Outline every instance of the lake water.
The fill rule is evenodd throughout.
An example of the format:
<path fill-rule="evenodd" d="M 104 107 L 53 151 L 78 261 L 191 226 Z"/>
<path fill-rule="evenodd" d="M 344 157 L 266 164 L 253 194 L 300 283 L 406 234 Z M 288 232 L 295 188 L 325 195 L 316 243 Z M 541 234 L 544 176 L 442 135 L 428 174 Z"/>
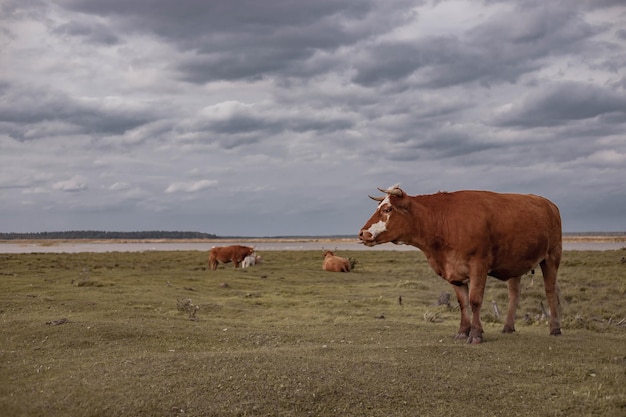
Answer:
<path fill-rule="evenodd" d="M 341 251 L 369 250 L 370 249 L 354 241 L 339 241 L 335 242 L 321 241 L 299 241 L 251 242 L 244 240 L 240 241 L 227 241 L 200 243 L 194 242 L 175 242 L 153 243 L 140 242 L 135 243 L 97 242 L 72 242 L 10 243 L 4 242 L 0 243 L 0 253 L 41 253 L 116 252 L 169 251 L 187 251 L 191 250 L 204 251 L 209 251 L 211 247 L 238 244 L 255 247 L 258 252 L 269 251 L 278 251 L 321 250 L 325 248 Z M 626 242 L 598 241 L 567 241 L 563 243 L 564 250 L 615 250 L 626 248 Z M 411 246 L 389 244 L 378 245 L 370 250 L 393 250 L 397 251 L 418 250 Z"/>

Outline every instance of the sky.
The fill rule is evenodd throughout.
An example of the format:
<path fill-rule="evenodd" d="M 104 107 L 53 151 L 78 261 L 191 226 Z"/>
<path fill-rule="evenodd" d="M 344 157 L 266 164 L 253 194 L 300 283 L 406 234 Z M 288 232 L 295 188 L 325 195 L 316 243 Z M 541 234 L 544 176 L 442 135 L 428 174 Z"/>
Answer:
<path fill-rule="evenodd" d="M 555 202 L 560 207 L 565 232 L 626 231 L 626 6 L 622 0 L 439 0 L 293 0 L 0 0 L 0 232 L 183 230 L 233 236 L 355 235 L 377 207 L 368 197 L 397 182 L 410 195 L 470 189 L 539 194 Z"/>

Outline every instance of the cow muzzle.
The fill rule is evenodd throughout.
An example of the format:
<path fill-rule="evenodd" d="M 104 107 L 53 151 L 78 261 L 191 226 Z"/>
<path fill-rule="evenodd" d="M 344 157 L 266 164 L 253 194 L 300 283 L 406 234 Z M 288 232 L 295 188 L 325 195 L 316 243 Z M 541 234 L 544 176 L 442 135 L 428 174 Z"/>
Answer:
<path fill-rule="evenodd" d="M 359 234 L 359 243 L 363 244 L 367 246 L 372 246 L 376 245 L 375 239 L 372 233 L 366 229 L 362 229 Z"/>

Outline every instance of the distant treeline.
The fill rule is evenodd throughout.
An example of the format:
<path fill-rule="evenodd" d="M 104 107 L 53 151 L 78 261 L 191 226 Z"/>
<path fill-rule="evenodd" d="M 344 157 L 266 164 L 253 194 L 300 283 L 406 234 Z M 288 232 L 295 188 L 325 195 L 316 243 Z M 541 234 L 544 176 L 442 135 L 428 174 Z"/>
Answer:
<path fill-rule="evenodd" d="M 73 239 L 112 240 L 116 239 L 125 240 L 173 239 L 229 239 L 234 238 L 241 239 L 250 237 L 238 236 L 219 236 L 207 233 L 188 231 L 135 231 L 131 232 L 109 231 L 88 231 L 67 231 L 45 232 L 23 233 L 6 233 L 0 232 L 0 240 L 43 240 L 50 239 L 69 240 Z M 604 236 L 608 237 L 617 236 L 625 236 L 626 232 L 564 232 L 563 236 Z M 276 238 L 274 239 L 287 238 L 293 239 L 300 238 L 331 238 L 342 239 L 354 237 L 350 235 L 316 236 L 297 236 L 268 236 L 263 238 Z"/>
<path fill-rule="evenodd" d="M 59 231 L 57 232 L 16 233 L 0 233 L 0 240 L 17 240 L 24 239 L 28 240 L 37 239 L 61 239 L 65 240 L 74 239 L 126 239 L 130 240 L 153 239 L 213 239 L 218 237 L 212 234 L 198 232 L 180 231 L 145 231 L 127 232 L 105 231 Z"/>

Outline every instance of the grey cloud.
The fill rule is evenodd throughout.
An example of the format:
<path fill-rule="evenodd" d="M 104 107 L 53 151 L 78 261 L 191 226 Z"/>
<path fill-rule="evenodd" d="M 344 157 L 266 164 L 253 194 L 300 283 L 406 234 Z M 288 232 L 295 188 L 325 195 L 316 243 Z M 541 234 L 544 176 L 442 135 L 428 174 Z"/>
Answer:
<path fill-rule="evenodd" d="M 595 28 L 581 18 L 580 10 L 581 4 L 567 1 L 556 1 L 547 3 L 540 0 L 515 3 L 514 9 L 493 16 L 483 24 L 471 29 L 468 34 L 470 42 L 483 43 L 490 48 L 497 48 L 497 52 L 505 52 L 508 48 L 513 47 L 512 53 L 531 57 L 551 49 L 556 43 L 561 47 L 556 52 L 562 52 L 577 42 L 588 37 L 601 29 Z"/>
<path fill-rule="evenodd" d="M 3 18 L 19 20 L 26 19 L 34 19 L 39 20 L 44 19 L 45 15 L 46 4 L 45 0 L 3 0 L 0 4 L 0 14 Z"/>
<path fill-rule="evenodd" d="M 182 49 L 194 53 L 174 65 L 180 75 L 181 80 L 199 84 L 217 80 L 255 79 L 282 74 L 303 77 L 309 76 L 312 68 L 325 72 L 333 70 L 338 60 L 324 62 L 332 66 L 307 65 L 303 67 L 302 62 L 316 57 L 316 51 L 332 52 L 343 46 L 356 44 L 378 33 L 382 33 L 408 19 L 406 11 L 418 1 L 402 0 L 380 3 L 374 0 L 356 2 L 349 0 L 324 0 L 312 2 L 257 1 L 245 0 L 214 1 L 192 0 L 173 2 L 168 0 L 154 1 L 114 1 L 98 2 L 79 0 L 61 2 L 67 9 L 83 13 L 117 18 L 120 29 L 127 31 L 139 31 L 154 34 Z"/>
<path fill-rule="evenodd" d="M 367 49 L 359 62 L 353 81 L 366 86 L 399 81 L 413 77 L 412 84 L 433 88 L 441 88 L 471 82 L 477 82 L 487 85 L 502 82 L 515 82 L 523 75 L 539 69 L 546 54 L 563 55 L 579 52 L 581 47 L 592 48 L 584 45 L 585 40 L 602 29 L 595 28 L 580 18 L 576 9 L 566 2 L 552 2 L 548 5 L 543 3 L 522 3 L 516 6 L 516 10 L 495 15 L 484 23 L 469 30 L 465 36 L 431 37 L 417 40 L 389 41 L 373 45 Z"/>
<path fill-rule="evenodd" d="M 71 179 L 57 182 L 53 185 L 53 189 L 62 191 L 67 192 L 78 192 L 87 190 L 87 184 L 85 183 L 83 178 L 79 176 L 76 176 Z"/>
<path fill-rule="evenodd" d="M 443 131 L 434 137 L 424 142 L 421 146 L 424 149 L 429 151 L 438 157 L 448 158 L 458 156 L 466 157 L 473 153 L 484 151 L 488 149 L 493 149 L 495 145 L 475 140 L 470 134 L 460 131 Z"/>
<path fill-rule="evenodd" d="M 245 0 L 88 0 L 1 0 L 3 20 L 0 90 L 0 165 L 5 168 L 1 184 L 0 228 L 18 231 L 55 228 L 156 229 L 189 229 L 232 234 L 352 233 L 371 212 L 366 194 L 399 181 L 411 194 L 472 187 L 552 195 L 562 205 L 566 230 L 578 224 L 605 226 L 593 213 L 624 201 L 623 187 L 616 181 L 626 175 L 624 89 L 626 85 L 625 18 L 606 6 L 621 4 L 612 0 L 496 1 L 328 0 L 300 2 Z M 579 210 L 571 209 L 581 194 L 585 196 Z"/>
<path fill-rule="evenodd" d="M 217 0 L 213 1 L 193 0 L 182 0 L 175 2 L 164 0 L 138 0 L 130 2 L 122 0 L 110 0 L 105 2 L 86 0 L 60 0 L 61 4 L 68 9 L 94 15 L 115 16 L 135 21 L 145 30 L 172 37 L 182 37 L 209 30 L 236 32 L 241 30 L 262 32 L 271 28 L 287 24 L 295 26 L 303 26 L 324 18 L 342 14 L 351 15 L 363 15 L 372 5 L 372 1 L 361 2 L 326 0 L 302 3 L 271 0 L 260 2 L 253 0 Z"/>
<path fill-rule="evenodd" d="M 216 80 L 251 79 L 260 79 L 267 76 L 279 76 L 280 74 L 299 77 L 311 75 L 313 69 L 323 73 L 337 67 L 337 60 L 329 57 L 337 48 L 360 41 L 360 33 L 351 33 L 344 29 L 344 25 L 333 16 L 318 22 L 313 22 L 306 26 L 293 26 L 292 22 L 268 28 L 267 33 L 246 32 L 216 35 L 217 41 L 210 38 L 195 41 L 194 49 L 195 55 L 180 63 L 177 67 L 181 74 L 181 78 L 194 83 L 203 83 Z M 318 51 L 324 51 L 323 63 L 316 64 Z"/>
<path fill-rule="evenodd" d="M 601 116 L 615 116 L 623 119 L 626 112 L 626 95 L 595 85 L 570 82 L 563 82 L 550 85 L 525 97 L 508 108 L 494 118 L 494 124 L 498 126 L 521 126 L 525 127 L 544 126 L 553 126 L 569 121 L 589 119 Z"/>
<path fill-rule="evenodd" d="M 265 48 L 261 51 L 250 50 L 252 51 L 227 52 L 196 56 L 185 60 L 177 65 L 177 70 L 180 74 L 180 79 L 192 83 L 203 84 L 209 81 L 247 79 L 252 80 L 259 79 L 266 75 L 277 71 L 285 67 L 289 61 L 294 61 L 302 57 L 305 51 L 299 51 L 287 58 L 285 51 L 279 49 L 267 50 L 271 48 Z"/>
<path fill-rule="evenodd" d="M 269 105 L 250 106 L 242 103 L 231 101 L 208 107 L 204 109 L 196 115 L 179 124 L 175 129 L 180 136 L 194 137 L 205 143 L 214 143 L 225 149 L 229 149 L 261 143 L 264 137 L 271 137 L 291 132 L 300 133 L 309 132 L 318 135 L 330 134 L 343 131 L 354 126 L 354 121 L 342 113 L 327 112 L 326 109 L 319 109 L 316 113 L 313 108 L 309 111 L 276 108 Z"/>
<path fill-rule="evenodd" d="M 388 154 L 388 158 L 393 161 L 410 161 L 439 160 L 453 158 L 457 157 L 470 158 L 472 154 L 479 153 L 484 151 L 497 149 L 500 145 L 473 137 L 471 133 L 457 130 L 445 129 L 438 130 L 433 129 L 425 137 L 411 138 L 395 141 L 395 145 L 391 147 Z"/>
<path fill-rule="evenodd" d="M 178 182 L 170 184 L 166 189 L 164 193 L 175 193 L 179 192 L 192 193 L 205 190 L 205 189 L 216 186 L 219 182 L 215 180 L 202 179 L 204 180 L 200 180 L 189 182 Z"/>
<path fill-rule="evenodd" d="M 371 1 L 360 2 L 325 0 L 313 2 L 300 2 L 237 0 L 221 1 L 185 0 L 173 2 L 167 0 L 153 1 L 117 1 L 95 2 L 87 0 L 71 0 L 62 2 L 67 9 L 93 15 L 113 17 L 126 23 L 126 28 L 155 34 L 167 41 L 176 43 L 189 50 L 197 50 L 207 53 L 219 50 L 245 47 L 247 41 L 259 46 L 271 46 L 270 41 L 287 42 L 289 38 L 283 39 L 276 33 L 287 32 L 296 28 L 311 28 L 327 20 L 335 20 L 339 15 L 348 18 L 354 15 L 363 15 L 373 6 Z M 312 30 L 312 35 L 303 39 L 305 43 L 314 46 L 324 39 L 324 34 Z M 301 31 L 294 31 L 291 39 L 297 38 Z M 341 43 L 341 36 L 334 41 Z M 323 42 L 328 42 L 329 37 Z"/>
<path fill-rule="evenodd" d="M 582 3 L 584 3 L 585 7 L 591 10 L 598 9 L 608 8 L 613 7 L 623 7 L 624 5 L 623 0 L 586 0 Z"/>
<path fill-rule="evenodd" d="M 368 49 L 367 56 L 363 57 L 357 66 L 357 71 L 352 81 L 358 84 L 369 86 L 380 82 L 393 81 L 404 78 L 423 65 L 427 65 L 429 59 L 426 52 L 421 49 L 419 45 L 412 42 L 386 42 Z"/>
<path fill-rule="evenodd" d="M 262 137 L 258 132 L 248 133 L 233 135 L 228 135 L 210 134 L 201 137 L 200 142 L 210 145 L 216 145 L 220 148 L 226 150 L 233 150 L 238 148 L 247 147 L 260 144 L 262 141 Z"/>
<path fill-rule="evenodd" d="M 243 133 L 257 131 L 261 131 L 277 133 L 281 129 L 281 125 L 274 121 L 265 119 L 248 114 L 233 114 L 226 118 L 222 119 L 213 120 L 208 123 L 206 127 L 209 130 L 216 133 L 231 134 Z"/>
<path fill-rule="evenodd" d="M 372 47 L 361 62 L 353 81 L 364 86 L 373 86 L 383 83 L 393 83 L 415 77 L 410 83 L 414 85 L 432 88 L 442 88 L 475 81 L 487 84 L 501 81 L 513 82 L 523 74 L 538 68 L 538 64 L 531 62 L 515 61 L 507 62 L 503 60 L 496 61 L 489 55 L 487 50 L 466 44 L 455 37 L 444 38 L 440 37 L 410 42 L 388 42 Z"/>
<path fill-rule="evenodd" d="M 5 133 L 19 140 L 34 139 L 41 137 L 37 132 L 49 133 L 56 130 L 60 134 L 79 134 L 83 133 L 94 134 L 120 134 L 149 122 L 156 117 L 153 109 L 130 106 L 121 100 L 118 104 L 108 105 L 105 99 L 78 99 L 61 92 L 44 87 L 28 87 L 14 86 L 6 89 L 0 97 L 0 126 Z M 46 123 L 54 126 L 45 127 Z"/>
<path fill-rule="evenodd" d="M 53 32 L 62 35 L 74 36 L 86 39 L 90 43 L 109 45 L 114 45 L 119 43 L 120 41 L 119 37 L 105 25 L 98 23 L 89 23 L 72 21 L 58 26 Z"/>

